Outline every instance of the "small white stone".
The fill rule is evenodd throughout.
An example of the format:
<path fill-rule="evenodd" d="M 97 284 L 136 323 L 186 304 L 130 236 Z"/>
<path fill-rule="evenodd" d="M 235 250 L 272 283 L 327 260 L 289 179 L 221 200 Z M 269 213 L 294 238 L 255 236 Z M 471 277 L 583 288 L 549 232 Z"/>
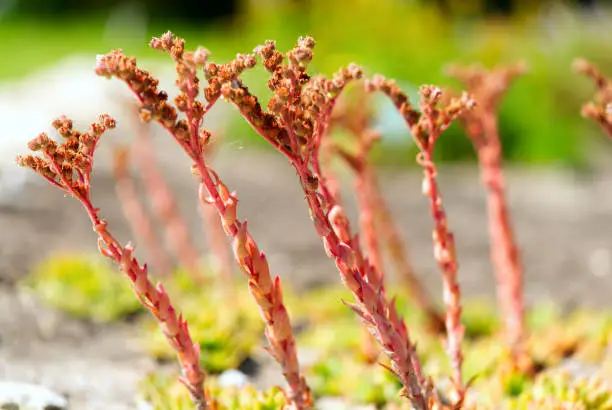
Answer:
<path fill-rule="evenodd" d="M 221 387 L 236 387 L 241 388 L 247 385 L 249 381 L 248 376 L 238 370 L 233 369 L 229 369 L 220 374 L 219 379 L 218 377 L 218 382 Z"/>
<path fill-rule="evenodd" d="M 595 248 L 590 254 L 588 260 L 589 269 L 594 276 L 602 278 L 607 276 L 610 274 L 612 262 L 610 252 L 607 248 Z"/>
<path fill-rule="evenodd" d="M 323 397 L 316 401 L 316 408 L 320 410 L 375 410 L 375 406 L 371 405 L 356 405 L 352 404 L 343 398 L 337 397 Z"/>
<path fill-rule="evenodd" d="M 154 410 L 154 408 L 152 404 L 143 399 L 144 398 L 139 397 L 136 401 L 136 409 L 139 410 Z"/>
<path fill-rule="evenodd" d="M 68 408 L 68 402 L 66 398 L 58 394 L 43 386 L 18 382 L 6 382 L 0 382 L 0 408 L 24 410 L 64 410 Z"/>

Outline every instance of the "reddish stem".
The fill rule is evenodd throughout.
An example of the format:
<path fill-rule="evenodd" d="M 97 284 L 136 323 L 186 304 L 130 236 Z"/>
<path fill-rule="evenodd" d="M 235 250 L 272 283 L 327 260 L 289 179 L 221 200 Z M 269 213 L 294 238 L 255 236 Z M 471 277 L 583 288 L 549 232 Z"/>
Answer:
<path fill-rule="evenodd" d="M 510 219 L 505 192 L 505 187 L 502 169 L 501 146 L 499 139 L 497 121 L 493 114 L 480 116 L 485 142 L 477 145 L 482 181 L 488 192 L 487 201 L 490 235 L 491 239 L 491 255 L 497 280 L 498 297 L 502 304 L 506 326 L 507 335 L 515 364 L 525 354 L 524 335 L 523 273 Z"/>
<path fill-rule="evenodd" d="M 436 179 L 437 171 L 433 162 L 431 149 L 423 149 L 420 162 L 424 169 L 424 194 L 430 198 L 430 209 L 434 224 L 433 238 L 434 244 L 434 256 L 442 273 L 444 289 L 443 298 L 446 307 L 445 322 L 447 333 L 446 348 L 453 370 L 453 380 L 459 401 L 464 397 L 464 389 L 462 377 L 462 367 L 463 357 L 461 347 L 464 331 L 461 322 L 460 288 L 457 279 L 458 266 L 455 253 L 454 235 L 448 229 L 447 219 Z M 429 147 L 433 147 L 437 135 L 432 135 Z"/>

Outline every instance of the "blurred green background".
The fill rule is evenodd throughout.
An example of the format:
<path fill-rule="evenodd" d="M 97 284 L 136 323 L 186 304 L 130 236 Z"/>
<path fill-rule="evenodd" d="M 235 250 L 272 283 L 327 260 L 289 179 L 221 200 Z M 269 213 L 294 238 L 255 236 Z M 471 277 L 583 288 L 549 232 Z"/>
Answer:
<path fill-rule="evenodd" d="M 612 75 L 612 10 L 607 2 L 600 1 L 456 0 L 309 0 L 215 1 L 175 0 L 144 0 L 131 2 L 95 0 L 0 0 L 0 37 L 3 62 L 0 66 L 0 81 L 14 81 L 53 64 L 72 53 L 96 55 L 118 47 L 139 58 L 165 58 L 145 46 L 149 39 L 169 29 L 186 38 L 188 46 L 204 45 L 212 51 L 213 61 L 225 61 L 238 52 L 248 52 L 267 39 L 276 39 L 281 50 L 290 48 L 299 35 L 313 35 L 318 42 L 312 70 L 328 74 L 351 62 L 357 62 L 369 73 L 380 73 L 398 80 L 413 98 L 419 84 L 458 85 L 444 74 L 444 67 L 450 62 L 469 63 L 480 62 L 488 66 L 523 60 L 530 66 L 530 73 L 516 81 L 504 101 L 500 118 L 505 155 L 509 160 L 529 164 L 585 165 L 592 152 L 592 141 L 604 140 L 597 126 L 579 117 L 580 106 L 592 96 L 593 87 L 588 80 L 572 72 L 571 61 L 577 57 L 587 57 Z M 388 149 L 379 151 L 378 160 L 395 163 L 402 146 L 408 148 L 405 130 L 389 107 L 381 103 L 379 115 Z M 471 146 L 458 127 L 450 129 L 437 153 L 440 160 L 465 160 L 473 157 Z M 264 71 L 257 70 L 246 77 L 251 88 L 265 94 Z M 255 142 L 254 134 L 244 125 L 232 125 L 230 134 L 239 135 L 242 142 Z"/>

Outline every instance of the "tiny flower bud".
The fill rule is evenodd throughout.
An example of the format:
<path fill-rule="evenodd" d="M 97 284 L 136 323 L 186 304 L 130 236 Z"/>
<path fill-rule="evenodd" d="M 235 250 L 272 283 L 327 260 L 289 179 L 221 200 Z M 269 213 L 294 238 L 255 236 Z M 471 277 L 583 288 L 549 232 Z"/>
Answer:
<path fill-rule="evenodd" d="M 349 269 L 341 269 L 340 271 L 342 278 L 343 281 L 348 288 L 354 293 L 358 292 L 360 290 L 361 286 L 360 282 L 354 277 L 359 274 L 354 271 Z"/>
<path fill-rule="evenodd" d="M 217 76 L 219 69 L 217 64 L 213 63 L 207 63 L 204 67 L 204 72 L 207 79 L 209 80 L 213 77 Z"/>
<path fill-rule="evenodd" d="M 111 73 L 108 69 L 107 65 L 106 64 L 106 55 L 102 55 L 98 54 L 100 55 L 96 55 L 96 59 L 95 66 L 94 65 L 95 72 L 98 76 L 102 76 L 107 78 L 111 78 Z"/>
<path fill-rule="evenodd" d="M 284 306 L 280 305 L 272 311 L 272 325 L 271 330 L 274 337 L 278 342 L 286 340 L 292 336 L 292 330 L 287 312 Z"/>
<path fill-rule="evenodd" d="M 326 254 L 329 258 L 333 258 L 334 256 L 331 250 L 331 246 L 328 238 L 327 237 L 323 237 L 323 241 L 324 249 Z"/>
<path fill-rule="evenodd" d="M 338 247 L 338 258 L 350 269 L 356 269 L 357 259 L 354 250 L 345 243 L 341 242 Z"/>
<path fill-rule="evenodd" d="M 340 241 L 348 243 L 351 239 L 350 234 L 348 230 L 348 220 L 344 214 L 343 208 L 339 205 L 334 205 L 332 209 L 328 212 L 328 219 L 331 225 L 334 232 L 338 237 Z"/>
<path fill-rule="evenodd" d="M 46 133 L 41 133 L 39 136 L 29 142 L 28 143 L 28 148 L 33 151 L 37 151 L 45 149 L 49 144 L 50 139 Z"/>
<path fill-rule="evenodd" d="M 368 307 L 368 310 L 375 310 L 378 300 L 377 295 L 372 286 L 363 286 L 362 289 L 362 297 L 364 305 Z"/>
<path fill-rule="evenodd" d="M 139 110 L 139 115 L 142 121 L 147 123 L 153 120 L 153 112 L 150 108 L 146 107 L 141 107 Z"/>
<path fill-rule="evenodd" d="M 206 49 L 202 47 L 198 47 L 194 53 L 193 56 L 193 60 L 196 65 L 201 66 L 205 64 L 210 54 L 210 52 Z"/>
<path fill-rule="evenodd" d="M 189 128 L 188 124 L 185 120 L 181 119 L 182 120 L 177 121 L 172 131 L 175 137 L 178 141 L 188 141 L 190 137 Z"/>
<path fill-rule="evenodd" d="M 431 195 L 431 184 L 429 178 L 426 177 L 426 175 L 423 179 L 422 184 L 422 191 L 423 195 L 427 196 Z"/>
<path fill-rule="evenodd" d="M 234 224 L 236 220 L 237 208 L 237 201 L 233 198 L 225 202 L 226 207 L 223 216 L 223 224 L 228 228 Z"/>
<path fill-rule="evenodd" d="M 272 285 L 268 262 L 263 252 L 261 252 L 257 255 L 253 255 L 252 257 L 253 271 L 257 274 L 258 280 L 258 284 L 264 292 L 270 292 Z"/>
<path fill-rule="evenodd" d="M 265 310 L 272 308 L 272 304 L 260 287 L 256 284 L 252 282 L 249 282 L 249 290 L 252 296 L 255 298 L 256 302 L 260 309 Z M 261 316 L 266 320 L 264 315 Z"/>
<path fill-rule="evenodd" d="M 246 222 L 238 226 L 238 233 L 234 236 L 232 246 L 235 258 L 239 265 L 244 266 L 244 261 L 248 254 L 246 247 L 247 235 L 246 226 Z"/>
<path fill-rule="evenodd" d="M 98 123 L 104 127 L 106 129 L 114 129 L 116 126 L 116 120 L 106 114 L 101 114 L 98 118 Z"/>

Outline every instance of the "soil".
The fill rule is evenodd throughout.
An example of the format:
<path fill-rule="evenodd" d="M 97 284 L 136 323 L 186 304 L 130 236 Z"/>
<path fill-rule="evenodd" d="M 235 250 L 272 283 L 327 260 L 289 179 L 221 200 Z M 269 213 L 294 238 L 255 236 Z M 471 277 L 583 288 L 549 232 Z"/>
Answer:
<path fill-rule="evenodd" d="M 86 217 L 79 204 L 33 177 L 27 180 L 25 187 L 0 201 L 0 378 L 40 383 L 70 397 L 71 409 L 133 409 L 137 381 L 156 365 L 144 355 L 136 342 L 136 330 L 128 323 L 101 326 L 74 319 L 47 307 L 17 290 L 16 283 L 37 262 L 56 252 L 69 251 L 96 252 L 96 240 Z M 529 304 L 552 301 L 568 309 L 578 306 L 611 307 L 612 275 L 612 169 L 605 168 L 581 174 L 561 170 L 511 169 L 507 172 L 511 208 L 526 273 L 526 297 Z M 253 235 L 269 257 L 273 271 L 299 291 L 310 287 L 339 282 L 339 276 L 325 254 L 312 226 L 293 171 L 281 157 L 272 153 L 240 149 L 240 145 L 230 144 L 215 159 L 218 172 L 230 188 L 239 192 L 239 217 L 247 218 Z M 495 291 L 490 267 L 484 195 L 474 165 L 440 167 L 440 178 L 451 229 L 455 232 L 460 266 L 460 279 L 464 296 L 493 299 Z M 380 179 L 395 218 L 406 240 L 415 269 L 430 291 L 441 299 L 440 278 L 432 259 L 431 228 L 427 201 L 420 193 L 420 170 L 383 170 Z M 206 246 L 201 221 L 196 210 L 195 184 L 180 153 L 169 148 L 164 151 L 163 166 L 202 252 Z M 115 200 L 113 180 L 107 168 L 97 168 L 94 184 L 94 201 L 118 238 L 126 242 L 131 235 Z M 258 380 L 260 385 L 278 381 L 273 369 L 264 368 Z M 354 217 L 355 207 L 351 197 L 346 193 L 347 208 Z"/>

